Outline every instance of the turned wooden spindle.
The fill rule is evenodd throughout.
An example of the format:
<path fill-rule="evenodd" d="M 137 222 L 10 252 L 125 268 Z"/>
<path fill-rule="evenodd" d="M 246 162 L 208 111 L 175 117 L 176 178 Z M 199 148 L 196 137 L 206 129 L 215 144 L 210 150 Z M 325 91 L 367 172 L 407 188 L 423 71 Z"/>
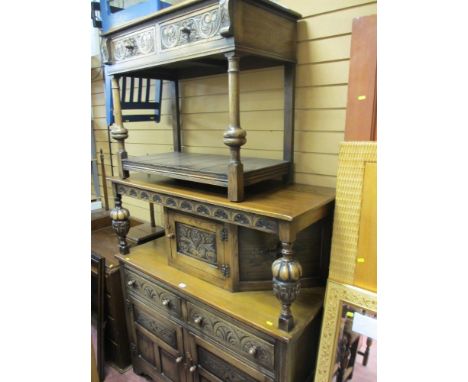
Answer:
<path fill-rule="evenodd" d="M 119 176 L 122 180 L 129 177 L 129 172 L 123 169 L 122 160 L 127 159 L 128 155 L 125 149 L 125 141 L 128 137 L 128 130 L 123 126 L 121 106 L 120 99 L 120 93 L 118 81 L 114 76 L 112 79 L 112 93 L 113 105 L 114 123 L 111 127 L 111 134 L 112 138 L 118 142 L 118 155 L 117 153 L 119 168 Z"/>
<path fill-rule="evenodd" d="M 233 52 L 225 54 L 228 60 L 228 75 L 229 97 L 229 125 L 224 134 L 224 144 L 230 147 L 231 159 L 228 168 L 228 200 L 238 202 L 243 201 L 244 195 L 244 186 L 243 165 L 240 158 L 240 147 L 246 143 L 246 132 L 240 126 L 239 69 L 239 57 Z"/>
<path fill-rule="evenodd" d="M 112 226 L 117 235 L 119 239 L 119 248 L 120 254 L 125 255 L 129 253 L 129 246 L 126 239 L 128 232 L 130 228 L 130 214 L 128 210 L 122 206 L 121 195 L 116 192 L 115 201 L 115 208 L 111 210 L 110 215 L 112 222 Z"/>
<path fill-rule="evenodd" d="M 300 279 L 302 275 L 302 268 L 299 262 L 293 258 L 292 242 L 282 242 L 282 249 L 281 251 L 282 257 L 274 261 L 272 265 L 273 281 L 273 292 L 277 298 L 282 302 L 281 311 L 278 323 L 279 329 L 289 332 L 294 328 L 294 319 L 291 310 L 291 305 L 295 300 L 300 290 Z"/>

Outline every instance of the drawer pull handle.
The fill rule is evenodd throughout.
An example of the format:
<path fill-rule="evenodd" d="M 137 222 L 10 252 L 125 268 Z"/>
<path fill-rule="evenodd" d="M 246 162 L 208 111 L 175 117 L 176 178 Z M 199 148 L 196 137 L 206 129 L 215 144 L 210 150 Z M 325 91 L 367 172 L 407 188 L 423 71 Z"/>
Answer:
<path fill-rule="evenodd" d="M 170 303 L 171 302 L 169 298 L 163 298 L 162 301 L 161 300 L 163 306 L 169 307 Z"/>
<path fill-rule="evenodd" d="M 182 27 L 181 29 L 180 27 L 180 32 L 187 35 L 190 35 L 191 31 L 191 29 L 187 27 Z"/>
<path fill-rule="evenodd" d="M 202 325 L 201 324 L 203 320 L 203 317 L 198 315 L 193 319 L 193 322 L 198 325 Z"/>
<path fill-rule="evenodd" d="M 178 364 L 180 364 L 183 360 L 183 356 L 180 356 L 176 358 L 175 362 Z"/>
<path fill-rule="evenodd" d="M 249 355 L 254 356 L 256 356 L 257 352 L 257 346 L 251 346 L 248 351 Z"/>
<path fill-rule="evenodd" d="M 135 287 L 136 285 L 136 280 L 129 280 L 127 284 L 128 286 L 132 286 Z"/>
<path fill-rule="evenodd" d="M 172 239 L 176 236 L 175 235 L 174 233 L 168 233 L 166 236 L 167 238 Z"/>
<path fill-rule="evenodd" d="M 196 371 L 197 367 L 196 365 L 192 365 L 189 369 L 190 373 L 194 373 Z"/>

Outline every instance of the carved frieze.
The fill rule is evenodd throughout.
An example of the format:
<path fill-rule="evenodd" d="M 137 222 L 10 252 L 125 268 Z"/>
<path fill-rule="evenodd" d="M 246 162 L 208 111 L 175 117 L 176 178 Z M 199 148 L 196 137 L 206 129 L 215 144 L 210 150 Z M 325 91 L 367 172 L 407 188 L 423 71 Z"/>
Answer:
<path fill-rule="evenodd" d="M 112 41 L 112 47 L 113 57 L 115 61 L 120 61 L 139 56 L 150 54 L 155 52 L 155 26 L 124 36 L 121 38 L 117 38 Z"/>
<path fill-rule="evenodd" d="M 200 309 L 188 303 L 188 316 L 189 322 L 203 332 L 240 355 L 272 370 L 274 367 L 274 346 L 263 340 L 229 323 L 217 316 Z"/>
<path fill-rule="evenodd" d="M 219 33 L 221 24 L 221 11 L 218 7 L 200 14 L 185 18 L 166 24 L 161 25 L 160 35 L 161 43 L 161 49 L 164 50 L 173 48 L 195 42 L 208 39 L 213 37 Z"/>
<path fill-rule="evenodd" d="M 190 211 L 194 214 L 211 218 L 217 220 L 247 227 L 270 233 L 278 233 L 278 221 L 267 217 L 245 212 L 241 213 L 233 209 L 216 206 L 206 203 L 202 203 L 176 197 L 169 196 L 162 194 L 139 189 L 135 187 L 119 184 L 117 187 L 117 193 L 144 200 L 152 200 L 154 203 L 181 210 Z"/>
<path fill-rule="evenodd" d="M 185 255 L 196 258 L 196 259 L 205 261 L 216 266 L 217 263 L 216 238 L 216 233 L 207 231 L 188 225 L 176 221 L 176 235 L 177 251 Z"/>

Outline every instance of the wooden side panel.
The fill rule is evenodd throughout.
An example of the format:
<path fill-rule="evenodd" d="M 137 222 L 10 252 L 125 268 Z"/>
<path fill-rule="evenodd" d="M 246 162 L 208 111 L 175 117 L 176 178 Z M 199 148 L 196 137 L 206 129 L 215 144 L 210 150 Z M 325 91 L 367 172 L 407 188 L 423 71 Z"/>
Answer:
<path fill-rule="evenodd" d="M 361 140 L 366 141 L 376 140 L 376 114 L 377 94 L 376 90 L 377 68 L 377 17 L 375 15 L 364 17 L 356 18 L 353 23 L 353 29 L 350 68 L 349 77 L 348 96 L 347 115 L 345 133 L 345 140 L 350 141 L 357 141 Z"/>
<path fill-rule="evenodd" d="M 366 163 L 364 174 L 363 192 L 359 230 L 359 237 L 357 255 L 354 278 L 354 285 L 369 290 L 377 292 L 377 163 Z"/>
<path fill-rule="evenodd" d="M 260 49 L 270 54 L 274 54 L 288 59 L 295 60 L 294 46 L 296 39 L 295 27 L 294 23 L 290 20 L 270 12 L 266 11 L 260 7 L 245 2 L 241 4 L 240 10 L 243 15 L 243 22 L 239 41 L 239 45 L 249 47 Z"/>

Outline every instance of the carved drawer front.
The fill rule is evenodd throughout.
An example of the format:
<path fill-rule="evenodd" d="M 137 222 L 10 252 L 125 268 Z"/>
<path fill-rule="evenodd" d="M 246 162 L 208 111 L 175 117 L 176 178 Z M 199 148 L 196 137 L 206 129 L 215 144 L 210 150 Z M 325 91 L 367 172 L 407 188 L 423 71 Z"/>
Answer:
<path fill-rule="evenodd" d="M 171 323 L 167 318 L 165 318 L 154 312 L 152 312 L 148 309 L 143 308 L 136 304 L 134 304 L 133 309 L 134 318 L 134 322 L 150 332 L 172 348 L 178 350 L 177 333 L 176 325 Z"/>
<path fill-rule="evenodd" d="M 156 36 L 156 29 L 154 25 L 149 27 L 117 37 L 113 38 L 110 43 L 110 48 L 112 52 L 112 58 L 115 63 L 126 61 L 130 59 L 137 58 L 156 53 L 156 46 L 155 42 Z M 104 52 L 105 48 L 103 48 Z"/>
<path fill-rule="evenodd" d="M 257 365 L 260 365 L 272 371 L 274 370 L 274 345 L 239 327 L 211 313 L 204 309 L 187 301 L 187 318 L 189 326 L 201 332 L 215 341 L 225 346 L 234 352 L 239 356 Z"/>
<path fill-rule="evenodd" d="M 162 52 L 178 48 L 186 48 L 195 44 L 223 38 L 220 34 L 220 30 L 229 23 L 224 12 L 220 7 L 216 5 L 196 12 L 163 22 L 158 25 L 160 48 Z"/>
<path fill-rule="evenodd" d="M 225 352 L 221 349 L 211 344 L 192 332 L 188 332 L 188 337 L 189 351 L 191 358 L 191 366 L 189 370 L 192 376 L 192 382 L 261 382 L 270 382 L 274 380 L 255 368 L 248 365 Z"/>
<path fill-rule="evenodd" d="M 142 371 L 159 381 L 158 377 L 164 376 L 164 381 L 168 381 L 180 382 L 185 374 L 184 361 L 183 336 L 183 327 L 169 320 L 154 310 L 134 300 L 130 299 L 129 303 L 131 332 L 132 341 L 131 344 L 134 368 Z"/>
<path fill-rule="evenodd" d="M 169 256 L 169 263 L 174 266 L 197 277 L 213 283 L 218 286 L 229 289 L 231 282 L 231 268 L 230 259 L 232 251 L 229 246 L 231 242 L 229 238 L 227 225 L 216 221 L 206 219 L 191 215 L 168 210 L 167 214 L 168 218 L 168 224 L 167 231 L 170 238 L 171 252 Z"/>
<path fill-rule="evenodd" d="M 135 295 L 147 301 L 151 306 L 177 317 L 182 318 L 181 303 L 181 299 L 176 295 L 154 282 L 149 280 L 138 272 L 125 267 L 125 282 L 127 287 L 127 291 L 130 296 Z"/>

